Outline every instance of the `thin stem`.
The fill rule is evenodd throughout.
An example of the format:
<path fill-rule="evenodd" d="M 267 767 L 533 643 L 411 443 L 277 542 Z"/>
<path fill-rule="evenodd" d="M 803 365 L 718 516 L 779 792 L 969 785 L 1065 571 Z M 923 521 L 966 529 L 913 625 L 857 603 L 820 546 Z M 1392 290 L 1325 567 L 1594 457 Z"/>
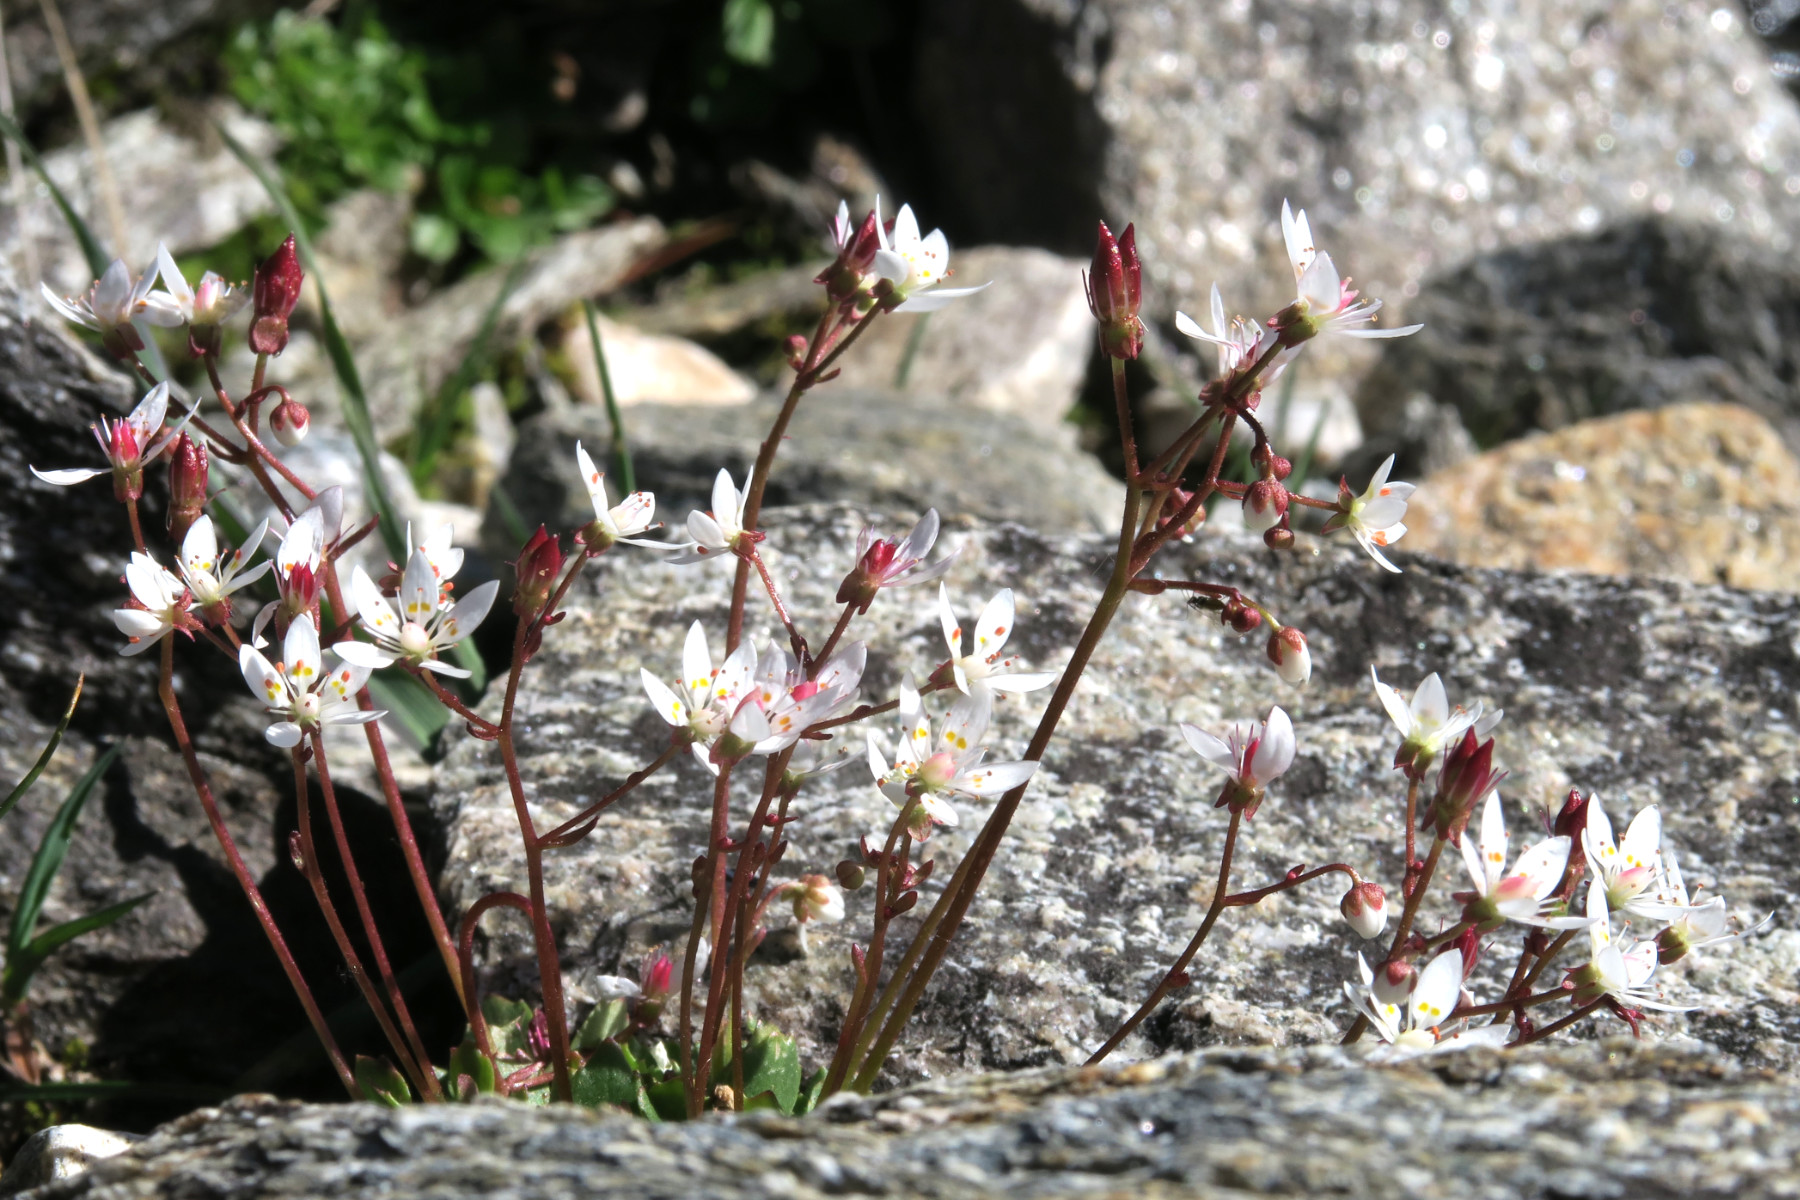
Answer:
<path fill-rule="evenodd" d="M 411 668 L 410 672 L 430 689 L 439 701 L 463 718 L 482 733 L 490 735 L 497 732 L 497 726 L 481 716 L 440 683 L 435 673 L 421 668 Z"/>
<path fill-rule="evenodd" d="M 694 1084 L 697 1077 L 693 1051 L 692 1002 L 698 964 L 698 951 L 709 906 L 709 877 L 703 876 L 695 886 L 695 906 L 685 951 L 680 1006 L 680 1042 L 681 1074 L 685 1086 L 689 1118 L 699 1117 L 701 1110 Z"/>
<path fill-rule="evenodd" d="M 1504 1000 L 1456 1009 L 1443 1023 L 1447 1024 L 1455 1020 L 1490 1014 L 1504 1014 L 1568 997 L 1571 990 L 1560 986 L 1548 991 L 1511 1000 Z"/>
<path fill-rule="evenodd" d="M 1522 989 L 1530 989 L 1544 969 L 1548 967 L 1579 931 L 1567 930 L 1560 933 L 1521 980 L 1518 986 Z"/>
<path fill-rule="evenodd" d="M 1242 818 L 1242 811 L 1234 806 L 1231 813 L 1221 854 L 1219 873 L 1212 902 L 1199 928 L 1186 948 L 1141 1005 L 1087 1061 L 1085 1065 L 1092 1066 L 1102 1061 L 1137 1028 L 1171 990 L 1186 980 L 1186 969 L 1210 933 L 1229 901 L 1227 890 L 1236 842 Z"/>
<path fill-rule="evenodd" d="M 488 1026 L 476 998 L 477 992 L 473 961 L 473 940 L 480 918 L 493 907 L 505 906 L 516 908 L 531 917 L 531 902 L 525 897 L 511 891 L 487 894 L 475 902 L 463 917 L 458 945 L 459 955 L 459 973 L 463 994 L 471 1000 L 467 1007 L 472 1015 L 470 1024 L 480 1050 L 491 1058 L 494 1056 Z"/>
<path fill-rule="evenodd" d="M 1405 855 L 1403 877 L 1403 893 L 1410 895 L 1415 888 L 1414 879 L 1415 865 L 1418 861 L 1416 847 L 1417 803 L 1421 780 L 1417 775 L 1410 776 L 1405 805 Z"/>
<path fill-rule="evenodd" d="M 806 642 L 798 630 L 761 555 L 752 546 L 747 555 L 757 570 L 776 614 L 789 635 L 791 644 L 798 662 L 805 664 L 808 660 Z"/>
<path fill-rule="evenodd" d="M 1134 427 L 1127 384 L 1125 359 L 1113 356 L 1110 361 L 1117 421 L 1125 465 L 1125 478 L 1141 486 L 1143 482 L 1139 475 Z"/>
<path fill-rule="evenodd" d="M 1257 889 L 1228 896 L 1224 901 L 1225 907 L 1241 907 L 1254 905 L 1267 897 L 1335 872 L 1346 874 L 1355 882 L 1361 882 L 1357 872 L 1346 864 L 1334 863 L 1308 871 L 1291 875 L 1276 883 Z"/>
<path fill-rule="evenodd" d="M 407 1075 L 423 1095 L 425 1087 L 422 1068 L 416 1051 L 395 1026 L 388 1010 L 370 978 L 337 912 L 322 874 L 312 830 L 310 791 L 307 781 L 302 748 L 297 746 L 292 750 L 297 804 L 297 828 L 300 850 L 299 866 L 310 887 L 346 967 Z"/>
<path fill-rule="evenodd" d="M 373 958 L 397 1020 L 424 1074 L 422 1091 L 427 1100 L 440 1099 L 436 1079 L 430 1068 L 430 1058 L 417 1032 L 402 991 L 394 975 L 358 870 L 355 863 L 329 772 L 322 730 L 315 727 L 311 737 L 314 765 L 335 843 L 356 908 Z"/>
<path fill-rule="evenodd" d="M 913 798 L 901 811 L 893 825 L 883 850 L 876 891 L 876 906 L 869 946 L 821 1095 L 827 1098 L 840 1090 L 851 1065 L 851 1059 L 864 1025 L 878 985 L 887 929 L 891 918 L 891 907 L 897 897 L 896 876 L 904 877 L 905 859 L 899 860 L 900 872 L 895 872 L 896 847 L 918 802 Z M 904 851 L 910 854 L 911 840 L 907 837 Z"/>
<path fill-rule="evenodd" d="M 730 903 L 726 887 L 728 868 L 726 853 L 729 829 L 730 778 L 735 764 L 721 764 L 714 788 L 706 871 L 709 882 L 707 900 L 707 927 L 711 949 L 708 992 L 691 1091 L 690 1106 L 703 1102 L 721 1015 L 726 978 L 724 958 L 727 952 L 724 942 L 726 919 Z M 741 896 L 743 881 L 741 869 L 732 881 L 732 897 Z"/>
<path fill-rule="evenodd" d="M 538 841 L 547 848 L 560 848 L 572 844 L 580 838 L 570 837 L 579 827 L 594 820 L 609 807 L 671 762 L 684 747 L 680 743 L 672 743 L 657 759 L 627 777 L 620 786 L 569 820 L 542 835 Z"/>
<path fill-rule="evenodd" d="M 138 552 L 147 553 L 145 540 L 143 534 L 137 501 L 133 499 L 127 499 L 125 503 L 134 544 Z"/>
<path fill-rule="evenodd" d="M 838 643 L 848 629 L 855 614 L 855 604 L 845 604 L 845 606 L 826 641 L 818 653 L 807 666 L 808 678 L 815 678 L 825 662 L 828 662 Z"/>
<path fill-rule="evenodd" d="M 1392 959 L 1410 932 L 1423 896 L 1427 889 L 1448 839 L 1438 835 L 1435 840 L 1419 873 L 1414 889 L 1405 897 L 1405 904 L 1384 962 Z M 1341 1040 L 1341 1045 L 1357 1042 L 1370 1025 L 1366 1015 L 1359 1015 Z"/>
<path fill-rule="evenodd" d="M 236 878 L 337 1074 L 353 1101 L 361 1098 L 361 1091 L 320 1010 L 239 851 L 222 816 L 187 731 L 173 687 L 173 640 L 165 637 L 162 648 L 158 694 L 194 788 L 232 872 Z"/>
<path fill-rule="evenodd" d="M 1573 1025 L 1599 1008 L 1605 1001 L 1605 997 L 1579 1008 L 1554 1022 L 1526 1033 L 1505 1047 L 1505 1049 L 1512 1050 L 1545 1038 Z"/>

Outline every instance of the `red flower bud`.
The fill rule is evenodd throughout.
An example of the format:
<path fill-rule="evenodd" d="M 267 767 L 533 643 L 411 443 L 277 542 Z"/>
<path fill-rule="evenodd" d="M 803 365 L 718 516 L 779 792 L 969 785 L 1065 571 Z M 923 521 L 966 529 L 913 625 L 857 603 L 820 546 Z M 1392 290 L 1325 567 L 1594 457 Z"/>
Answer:
<path fill-rule="evenodd" d="M 1287 489 L 1280 483 L 1267 479 L 1259 479 L 1247 487 L 1242 504 L 1244 523 L 1248 530 L 1255 533 L 1266 533 L 1281 524 L 1289 509 L 1289 495 Z"/>
<path fill-rule="evenodd" d="M 253 319 L 249 339 L 251 347 L 257 354 L 280 354 L 288 340 L 288 319 L 300 296 L 304 275 L 297 257 L 295 237 L 291 234 L 256 270 L 253 287 Z"/>
<path fill-rule="evenodd" d="M 530 620 L 539 616 L 548 604 L 563 562 L 558 539 L 548 534 L 541 524 L 523 548 L 515 564 L 517 584 L 513 604 L 514 610 L 520 617 Z"/>
<path fill-rule="evenodd" d="M 290 399 L 281 401 L 270 413 L 269 421 L 271 430 L 277 441 L 283 446 L 292 447 L 303 441 L 309 431 L 310 419 L 309 411 L 302 405 Z"/>
<path fill-rule="evenodd" d="M 1141 268 L 1135 247 L 1135 227 L 1129 224 L 1116 240 L 1103 221 L 1098 223 L 1097 244 L 1090 272 L 1085 281 L 1090 309 L 1099 325 L 1101 346 L 1105 354 L 1118 359 L 1135 359 L 1141 350 L 1144 331 L 1139 315 L 1141 300 Z"/>
<path fill-rule="evenodd" d="M 858 294 L 873 267 L 877 251 L 880 247 L 880 233 L 875 212 L 870 211 L 856 231 L 845 240 L 834 263 L 816 278 L 815 282 L 826 286 L 828 295 L 833 301 L 842 302 Z"/>
<path fill-rule="evenodd" d="M 1290 625 L 1273 631 L 1266 647 L 1267 657 L 1275 666 L 1280 677 L 1286 682 L 1301 686 L 1309 680 L 1311 669 L 1310 653 L 1304 634 Z"/>
<path fill-rule="evenodd" d="M 1492 768 L 1493 738 L 1477 743 L 1474 730 L 1466 730 L 1461 740 L 1445 754 L 1439 775 L 1436 796 L 1427 818 L 1435 824 L 1439 837 L 1459 838 L 1466 827 L 1474 808 L 1507 774 Z"/>
<path fill-rule="evenodd" d="M 1384 891 L 1377 885 L 1366 881 L 1355 884 L 1344 895 L 1340 904 L 1340 911 L 1347 922 L 1358 935 L 1366 939 L 1377 937 L 1385 929 L 1388 915 Z"/>
<path fill-rule="evenodd" d="M 208 453 L 203 442 L 192 439 L 184 432 L 177 439 L 170 462 L 169 475 L 170 501 L 167 526 L 171 539 L 177 544 L 181 543 L 189 529 L 204 511 L 208 496 Z"/>
<path fill-rule="evenodd" d="M 1240 634 L 1248 634 L 1258 627 L 1263 619 L 1260 610 L 1234 597 L 1226 603 L 1221 615 L 1222 620 Z"/>
<path fill-rule="evenodd" d="M 1266 545 L 1273 550 L 1288 550 L 1293 547 L 1295 539 L 1291 528 L 1284 524 L 1266 531 L 1263 536 Z"/>

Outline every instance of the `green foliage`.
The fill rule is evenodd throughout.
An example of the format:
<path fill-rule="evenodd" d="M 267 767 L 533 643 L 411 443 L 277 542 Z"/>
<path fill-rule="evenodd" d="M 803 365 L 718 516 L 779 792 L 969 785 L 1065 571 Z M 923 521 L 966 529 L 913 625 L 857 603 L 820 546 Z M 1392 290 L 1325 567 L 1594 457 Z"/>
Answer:
<path fill-rule="evenodd" d="M 364 1099 L 396 1109 L 413 1102 L 412 1092 L 404 1076 L 384 1057 L 357 1055 L 355 1063 L 355 1077 Z"/>
<path fill-rule="evenodd" d="M 280 158 L 298 208 L 316 228 L 328 203 L 348 191 L 365 186 L 420 193 L 409 239 L 412 251 L 428 261 L 445 264 L 469 247 L 490 260 L 509 261 L 560 232 L 584 227 L 611 209 L 615 197 L 600 179 L 584 175 L 568 178 L 554 166 L 532 175 L 510 159 L 519 147 L 500 145 L 483 123 L 459 124 L 442 119 L 428 84 L 432 64 L 422 52 L 402 46 L 372 17 L 351 28 L 282 10 L 268 24 L 250 24 L 239 30 L 224 59 L 232 91 L 245 106 L 269 119 L 286 139 Z"/>
<path fill-rule="evenodd" d="M 800 93 L 825 77 L 840 77 L 848 88 L 860 73 L 878 80 L 880 63 L 871 51 L 895 34 L 894 0 L 720 0 L 718 23 L 711 35 L 696 39 L 690 79 L 689 116 L 701 124 L 717 128 L 756 128 L 771 119 L 783 97 Z"/>

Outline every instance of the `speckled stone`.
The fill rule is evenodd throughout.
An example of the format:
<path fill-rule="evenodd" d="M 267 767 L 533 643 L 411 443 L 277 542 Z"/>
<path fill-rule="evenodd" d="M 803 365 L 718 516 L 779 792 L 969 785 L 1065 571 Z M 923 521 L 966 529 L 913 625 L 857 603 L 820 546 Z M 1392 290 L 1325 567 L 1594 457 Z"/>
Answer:
<path fill-rule="evenodd" d="M 1572 784 L 1598 789 L 1616 819 L 1655 802 L 1691 876 L 1720 886 L 1739 916 L 1776 911 L 1774 930 L 1723 953 L 1699 953 L 1667 975 L 1672 994 L 1697 1013 L 1651 1020 L 1646 1037 L 1696 1040 L 1762 1065 L 1793 1065 L 1800 942 L 1791 906 L 1800 889 L 1800 740 L 1791 716 L 1800 675 L 1800 599 L 1773 593 L 1467 568 L 1401 555 L 1407 573 L 1391 577 L 1350 549 L 1281 555 L 1235 543 L 1178 550 L 1164 567 L 1237 583 L 1311 636 L 1316 670 L 1304 692 L 1277 683 L 1257 639 L 1230 635 L 1170 597 L 1131 597 L 1098 653 L 960 937 L 899 1048 L 893 1077 L 904 1080 L 958 1070 L 1079 1062 L 1127 1014 L 1190 935 L 1208 901 L 1224 820 L 1209 806 L 1219 784 L 1174 729 L 1184 719 L 1215 729 L 1281 702 L 1296 721 L 1300 757 L 1256 817 L 1239 860 L 1238 887 L 1278 879 L 1292 864 L 1343 860 L 1395 887 L 1402 789 L 1389 768 L 1395 737 L 1368 684 L 1369 664 L 1408 689 L 1429 669 L 1443 672 L 1453 698 L 1507 709 L 1498 737 L 1512 826 L 1524 836 Z M 671 677 L 687 625 L 697 618 L 721 639 L 730 581 L 717 564 L 681 569 L 623 554 L 578 589 L 519 695 L 521 764 L 542 822 L 555 823 L 600 796 L 665 744 L 666 730 L 640 692 L 639 666 Z M 1353 973 L 1358 942 L 1336 914 L 1340 888 L 1321 882 L 1229 916 L 1195 970 L 1195 984 L 1125 1047 L 1130 1056 L 1206 1044 L 1290 1044 L 1331 1040 L 1349 1020 L 1338 984 Z M 647 948 L 686 936 L 689 863 L 703 847 L 709 789 L 699 768 L 685 759 L 612 810 L 591 839 L 549 857 L 548 886 L 572 994 L 590 997 L 595 972 L 618 973 Z M 963 552 L 947 583 L 964 614 L 1002 585 L 1020 597 L 1014 648 L 1035 666 L 1063 663 L 1101 586 L 1107 542 L 962 521 L 945 534 Z M 436 804 L 451 833 L 443 886 L 457 908 L 489 890 L 522 886 L 516 828 L 493 747 L 464 739 L 440 767 Z M 852 893 L 846 923 L 812 932 L 810 957 L 771 953 L 747 975 L 752 1008 L 800 1037 L 809 1063 L 834 1041 L 850 981 L 846 942 L 867 938 L 868 895 Z M 818 630 L 863 521 L 904 530 L 904 521 L 825 505 L 771 513 L 765 551 L 798 621 Z M 830 871 L 862 835 L 883 834 L 894 811 L 854 765 L 800 796 L 785 872 Z M 932 593 L 886 592 L 855 632 L 873 644 L 867 692 L 890 697 L 903 670 L 923 678 L 944 655 Z M 483 964 L 488 986 L 523 995 L 534 975 L 523 928 L 503 916 L 488 920 Z M 916 913 L 923 913 L 985 812 L 965 803 L 961 830 L 939 832 L 926 848 L 940 866 Z M 1002 704 L 992 742 L 1000 758 L 1022 749 L 1040 702 Z M 1428 926 L 1453 911 L 1445 897 L 1427 910 Z M 1495 951 L 1476 989 L 1505 967 Z"/>
<path fill-rule="evenodd" d="M 1476 565 L 1670 577 L 1744 587 L 1800 590 L 1800 464 L 1768 423 L 1741 405 L 1684 404 L 1589 421 L 1514 441 L 1424 480 L 1408 511 L 1406 548 Z"/>
<path fill-rule="evenodd" d="M 619 1194 L 644 1199 L 839 1196 L 971 1198 L 1336 1196 L 1417 1200 L 1544 1200 L 1630 1196 L 1642 1200 L 1732 1200 L 1800 1195 L 1800 1092 L 1792 1084 L 1698 1055 L 1613 1043 L 1502 1056 L 1489 1051 L 1426 1067 L 1368 1068 L 1338 1049 L 1205 1052 L 1092 1071 L 1057 1069 L 954 1079 L 868 1098 L 844 1097 L 804 1121 L 762 1114 L 666 1125 L 568 1107 L 532 1108 L 500 1101 L 396 1111 L 369 1105 L 308 1106 L 253 1096 L 189 1115 L 75 1179 L 31 1192 L 34 1200 L 306 1197 L 504 1197 L 527 1200 Z"/>

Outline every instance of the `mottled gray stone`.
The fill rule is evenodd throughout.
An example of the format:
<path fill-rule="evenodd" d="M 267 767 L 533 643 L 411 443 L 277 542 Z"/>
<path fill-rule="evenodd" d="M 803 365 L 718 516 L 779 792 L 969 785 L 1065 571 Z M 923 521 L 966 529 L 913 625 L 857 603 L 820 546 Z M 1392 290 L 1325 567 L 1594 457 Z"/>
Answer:
<path fill-rule="evenodd" d="M 1169 597 L 1132 596 L 1097 654 L 960 937 L 899 1048 L 895 1073 L 904 1080 L 953 1070 L 1079 1062 L 1136 1003 L 1195 928 L 1209 897 L 1224 820 L 1211 806 L 1219 780 L 1179 739 L 1179 720 L 1217 729 L 1281 702 L 1297 724 L 1300 758 L 1253 821 L 1239 856 L 1238 887 L 1276 880 L 1293 864 L 1345 860 L 1395 889 L 1403 786 L 1389 767 L 1396 738 L 1368 683 L 1370 663 L 1408 690 L 1428 670 L 1442 671 L 1453 697 L 1507 709 L 1498 737 L 1512 828 L 1523 838 L 1572 784 L 1598 790 L 1616 820 L 1655 802 L 1691 876 L 1721 888 L 1740 917 L 1776 911 L 1774 930 L 1724 952 L 1700 952 L 1667 974 L 1672 997 L 1699 1011 L 1649 1021 L 1646 1037 L 1688 1039 L 1784 1070 L 1795 1064 L 1800 836 L 1800 740 L 1794 722 L 1800 599 L 1678 584 L 1464 569 L 1403 555 L 1407 573 L 1390 577 L 1351 549 L 1281 555 L 1231 542 L 1176 550 L 1163 570 L 1235 582 L 1310 635 L 1316 667 L 1304 692 L 1277 684 L 1256 637 L 1238 638 Z M 673 678 L 686 626 L 697 618 L 721 641 L 730 582 L 718 564 L 676 569 L 636 552 L 613 555 L 596 581 L 580 585 L 520 692 L 520 750 L 539 820 L 554 824 L 605 793 L 663 746 L 668 732 L 640 692 L 639 667 Z M 1336 914 L 1342 886 L 1321 882 L 1229 915 L 1194 971 L 1195 984 L 1126 1046 L 1130 1054 L 1216 1043 L 1329 1041 L 1350 1019 L 1338 992 L 1360 945 Z M 611 811 L 590 840 L 548 857 L 548 889 L 573 994 L 590 995 L 594 973 L 627 968 L 646 947 L 686 936 L 688 865 L 705 844 L 707 780 L 686 758 Z M 1103 537 L 1047 537 L 1013 526 L 954 521 L 943 539 L 963 552 L 947 581 L 964 619 L 999 586 L 1014 587 L 1020 606 L 1012 649 L 1036 667 L 1063 664 L 1100 589 L 1109 546 Z M 443 886 L 458 906 L 523 881 L 514 819 L 492 744 L 462 740 L 440 768 L 437 804 L 452 833 Z M 868 894 L 851 894 L 847 923 L 812 932 L 812 956 L 751 969 L 748 1004 L 801 1037 L 808 1062 L 833 1043 L 850 982 L 846 942 L 867 938 Z M 902 530 L 906 519 L 829 506 L 771 513 L 764 551 L 802 628 L 819 632 L 861 524 Z M 830 871 L 862 835 L 883 835 L 894 812 L 855 765 L 801 794 L 783 872 Z M 902 670 L 923 679 L 944 656 L 931 589 L 886 593 L 854 631 L 873 645 L 867 693 L 890 698 Z M 489 921 L 488 985 L 518 994 L 533 978 L 523 928 L 501 917 Z M 940 866 L 909 923 L 926 909 L 986 810 L 966 802 L 961 830 L 939 831 L 925 850 Z M 992 745 L 1001 759 L 1021 750 L 1042 700 L 1001 704 Z M 1476 991 L 1494 990 L 1515 939 L 1505 936 L 1485 963 Z M 1459 867 L 1453 863 L 1424 924 L 1450 916 Z M 759 607 L 749 627 L 761 639 L 770 623 Z"/>
<path fill-rule="evenodd" d="M 868 1098 L 846 1098 L 803 1120 L 761 1114 L 662 1125 L 569 1107 L 529 1108 L 504 1102 L 396 1111 L 370 1105 L 311 1107 L 254 1096 L 185 1117 L 81 1176 L 31 1193 L 35 1200 L 208 1197 L 506 1197 L 524 1200 L 617 1194 L 656 1200 L 708 1197 L 1145 1197 L 1334 1196 L 1431 1200 L 1545 1200 L 1576 1196 L 1684 1200 L 1792 1196 L 1800 1189 L 1800 1092 L 1791 1084 L 1700 1056 L 1613 1043 L 1500 1057 L 1492 1051 L 1432 1067 L 1367 1068 L 1342 1051 L 1214 1051 L 1095 1071 L 1045 1070 L 944 1081 Z"/>
<path fill-rule="evenodd" d="M 130 95 L 145 95 L 180 78 L 190 65 L 186 60 L 212 34 L 261 7 L 250 0 L 62 0 L 57 6 L 83 72 L 91 79 L 100 79 Z M 13 90 L 22 110 L 35 115 L 67 101 L 66 86 L 57 54 L 38 5 L 24 5 L 6 15 L 6 46 Z M 216 45 L 204 48 L 216 54 Z"/>
<path fill-rule="evenodd" d="M 1078 449 L 1072 427 L 1003 412 L 988 412 L 939 396 L 827 385 L 805 399 L 782 450 L 782 468 L 771 477 L 767 501 L 774 506 L 843 496 L 864 504 L 1021 520 L 1051 530 L 1089 530 L 1112 520 L 1123 491 L 1092 456 Z M 722 466 L 742 483 L 779 408 L 779 398 L 768 395 L 752 404 L 732 407 L 642 404 L 623 411 L 638 487 L 655 491 L 660 519 L 677 527 L 691 508 L 710 508 L 712 482 Z M 578 439 L 610 473 L 611 426 L 603 410 L 584 407 L 527 421 L 500 486 L 528 527 L 573 528 L 593 520 L 591 505 L 575 465 L 573 446 Z M 490 510 L 484 533 L 493 554 L 510 558 L 517 547 L 506 519 Z"/>

